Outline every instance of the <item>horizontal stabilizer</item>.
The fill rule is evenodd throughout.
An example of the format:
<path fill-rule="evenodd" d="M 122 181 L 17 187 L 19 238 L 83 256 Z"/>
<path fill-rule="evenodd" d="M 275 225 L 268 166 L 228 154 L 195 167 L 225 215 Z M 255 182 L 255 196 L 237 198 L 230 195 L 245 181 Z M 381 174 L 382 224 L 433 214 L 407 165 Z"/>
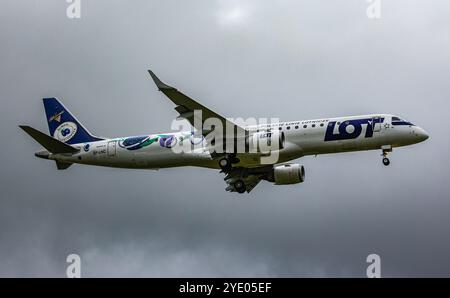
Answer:
<path fill-rule="evenodd" d="M 46 149 L 50 152 L 55 154 L 58 153 L 74 153 L 79 151 L 79 149 L 73 147 L 55 139 L 29 126 L 20 125 L 19 127 L 22 129 Z"/>

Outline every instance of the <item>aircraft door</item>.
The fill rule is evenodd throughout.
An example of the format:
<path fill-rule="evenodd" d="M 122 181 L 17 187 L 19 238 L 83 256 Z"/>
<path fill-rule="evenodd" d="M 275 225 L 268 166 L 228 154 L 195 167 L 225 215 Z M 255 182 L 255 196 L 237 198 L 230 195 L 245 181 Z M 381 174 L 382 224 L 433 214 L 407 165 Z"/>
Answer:
<path fill-rule="evenodd" d="M 108 157 L 112 157 L 116 156 L 117 142 L 115 141 L 110 141 L 109 143 L 108 141 L 107 149 L 107 153 Z"/>
<path fill-rule="evenodd" d="M 381 131 L 382 124 L 381 121 L 381 117 L 379 116 L 375 116 L 374 118 L 373 116 L 372 124 L 372 128 L 374 133 L 380 133 Z"/>

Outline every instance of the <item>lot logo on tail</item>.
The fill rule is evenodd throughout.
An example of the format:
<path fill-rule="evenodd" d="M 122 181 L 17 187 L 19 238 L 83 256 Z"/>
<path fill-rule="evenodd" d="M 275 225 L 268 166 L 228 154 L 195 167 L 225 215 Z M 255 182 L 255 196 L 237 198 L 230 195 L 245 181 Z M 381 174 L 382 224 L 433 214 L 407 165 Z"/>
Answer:
<path fill-rule="evenodd" d="M 62 142 L 66 142 L 73 138 L 75 135 L 77 131 L 77 125 L 73 122 L 64 122 L 56 128 L 53 137 Z"/>

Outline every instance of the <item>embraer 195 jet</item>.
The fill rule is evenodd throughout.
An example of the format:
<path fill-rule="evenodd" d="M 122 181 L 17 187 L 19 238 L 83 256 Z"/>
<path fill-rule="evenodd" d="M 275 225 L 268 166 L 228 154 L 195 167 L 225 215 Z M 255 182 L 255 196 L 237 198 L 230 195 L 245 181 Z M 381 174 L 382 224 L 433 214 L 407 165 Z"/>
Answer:
<path fill-rule="evenodd" d="M 254 125 L 238 125 L 214 112 L 170 86 L 163 83 L 153 72 L 148 70 L 157 87 L 161 91 L 176 105 L 175 110 L 180 114 L 179 118 L 188 120 L 192 128 L 188 131 L 115 138 L 105 138 L 94 136 L 55 98 L 44 98 L 43 101 L 51 137 L 29 126 L 19 126 L 46 149 L 35 153 L 37 157 L 55 161 L 58 169 L 66 169 L 74 163 L 121 168 L 146 169 L 155 169 L 185 166 L 192 166 L 219 169 L 225 174 L 226 190 L 239 193 L 250 192 L 262 179 L 280 185 L 302 183 L 305 179 L 305 171 L 303 165 L 287 162 L 304 156 L 366 150 L 381 150 L 383 164 L 387 166 L 390 162 L 386 155 L 394 148 L 418 143 L 427 139 L 428 135 L 425 130 L 405 120 L 391 114 L 378 114 L 288 122 Z M 207 138 L 212 134 L 213 126 L 205 127 L 207 119 L 213 119 L 227 129 L 223 137 Z M 174 148 L 178 145 L 188 145 L 188 149 L 177 152 Z M 277 159 L 270 161 L 262 160 L 275 152 Z M 270 145 L 270 151 L 264 151 L 261 144 Z M 240 139 L 244 150 L 236 151 Z"/>

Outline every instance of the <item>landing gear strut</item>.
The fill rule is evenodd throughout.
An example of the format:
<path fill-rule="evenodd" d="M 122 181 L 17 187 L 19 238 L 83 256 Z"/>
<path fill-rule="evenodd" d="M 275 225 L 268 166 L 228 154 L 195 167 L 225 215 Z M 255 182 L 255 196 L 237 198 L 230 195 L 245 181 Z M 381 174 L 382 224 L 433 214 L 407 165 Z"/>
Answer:
<path fill-rule="evenodd" d="M 385 166 L 388 166 L 390 163 L 390 161 L 388 157 L 387 156 L 389 152 L 392 152 L 392 147 L 390 146 L 382 146 L 382 154 L 383 158 L 382 161 Z"/>

